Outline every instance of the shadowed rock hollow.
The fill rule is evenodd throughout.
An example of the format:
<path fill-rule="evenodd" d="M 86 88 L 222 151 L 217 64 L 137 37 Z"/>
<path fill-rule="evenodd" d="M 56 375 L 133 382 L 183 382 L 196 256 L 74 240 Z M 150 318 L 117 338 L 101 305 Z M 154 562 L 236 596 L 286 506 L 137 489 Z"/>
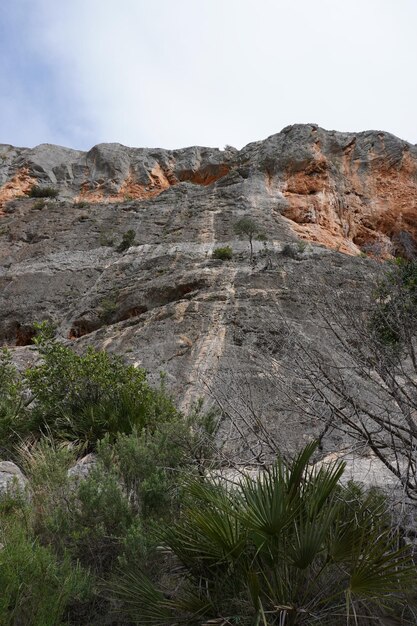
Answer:
<path fill-rule="evenodd" d="M 89 344 L 125 355 L 128 361 L 145 367 L 156 377 L 161 370 L 183 408 L 210 389 L 222 402 L 251 408 L 275 427 L 282 443 L 290 447 L 318 432 L 319 423 L 284 411 L 279 395 L 272 393 L 268 374 L 288 358 L 285 320 L 294 322 L 309 341 L 325 341 L 316 307 L 319 299 L 334 299 L 337 294 L 361 297 L 369 292 L 372 280 L 380 266 L 376 260 L 359 256 L 361 251 L 386 257 L 414 249 L 417 232 L 417 148 L 389 134 L 373 131 L 351 134 L 326 131 L 312 124 L 289 126 L 280 133 L 239 150 L 192 147 L 176 151 L 130 148 L 117 144 L 99 144 L 86 153 L 46 144 L 28 150 L 0 144 L 0 342 L 13 347 L 17 361 L 29 359 L 34 320 L 50 319 L 58 326 L 58 335 L 81 349 Z M 269 241 L 255 241 L 255 263 L 249 263 L 248 242 L 235 237 L 234 225 L 241 216 L 251 216 Z M 59 197 L 41 202 L 26 195 L 34 185 L 55 187 Z M 233 261 L 223 262 L 211 259 L 213 248 L 227 245 L 234 249 Z M 130 249 L 118 251 L 123 236 L 132 229 L 136 237 Z M 294 242 L 294 257 L 281 253 L 286 244 Z M 307 248 L 296 243 L 302 239 L 309 243 Z"/>

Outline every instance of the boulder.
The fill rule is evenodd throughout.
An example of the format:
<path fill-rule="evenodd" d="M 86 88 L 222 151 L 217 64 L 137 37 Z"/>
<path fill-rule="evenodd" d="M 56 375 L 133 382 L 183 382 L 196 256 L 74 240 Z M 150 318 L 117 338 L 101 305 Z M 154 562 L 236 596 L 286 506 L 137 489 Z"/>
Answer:
<path fill-rule="evenodd" d="M 68 476 L 73 479 L 77 481 L 84 479 L 88 476 L 93 467 L 97 464 L 97 458 L 95 454 L 91 453 L 85 456 L 77 461 L 75 465 L 71 467 L 68 471 Z"/>
<path fill-rule="evenodd" d="M 18 466 L 14 463 L 10 461 L 0 461 L 0 497 L 6 494 L 13 494 L 26 492 L 28 481 Z"/>

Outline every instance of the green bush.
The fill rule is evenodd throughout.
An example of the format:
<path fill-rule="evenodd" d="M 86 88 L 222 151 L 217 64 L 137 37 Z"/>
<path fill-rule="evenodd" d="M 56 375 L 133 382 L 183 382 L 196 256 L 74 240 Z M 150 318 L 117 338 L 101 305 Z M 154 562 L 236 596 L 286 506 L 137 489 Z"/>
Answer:
<path fill-rule="evenodd" d="M 37 437 L 47 434 L 59 441 L 76 442 L 84 452 L 94 449 L 98 441 L 108 434 L 112 441 L 120 433 L 130 433 L 134 427 L 141 429 L 145 427 L 154 428 L 158 421 L 169 421 L 177 416 L 178 412 L 162 386 L 155 389 L 148 384 L 145 370 L 126 365 L 120 357 L 91 349 L 81 356 L 53 339 L 51 332 L 45 325 L 37 325 L 41 333 L 33 340 L 43 360 L 20 375 L 11 362 L 10 355 L 5 351 L 0 362 L 0 382 L 4 378 L 4 384 L 0 391 L 0 423 L 1 447 L 9 451 L 9 457 L 20 438 Z"/>
<path fill-rule="evenodd" d="M 317 445 L 311 443 L 289 466 L 281 460 L 257 479 L 245 478 L 236 491 L 222 483 L 207 480 L 191 481 L 187 485 L 188 504 L 179 520 L 171 525 L 164 536 L 165 552 L 171 554 L 173 570 L 169 581 L 166 561 L 162 562 L 160 573 L 166 587 L 172 585 L 169 598 L 136 566 L 126 568 L 113 583 L 113 594 L 125 603 L 128 617 L 143 626 L 150 625 L 220 623 L 226 615 L 228 623 L 241 625 L 316 624 L 335 626 L 350 623 L 350 615 L 359 615 L 363 625 L 382 612 L 388 617 L 396 606 L 403 607 L 406 603 L 403 591 L 415 588 L 413 563 L 408 549 L 398 549 L 398 536 L 390 527 L 387 506 L 382 496 L 372 493 L 364 494 L 358 486 L 342 487 L 339 482 L 344 466 L 343 462 L 312 470 L 308 464 Z"/>
<path fill-rule="evenodd" d="M 33 208 L 37 210 L 42 210 L 44 207 L 45 209 L 46 204 L 45 200 L 41 198 L 40 198 L 34 202 L 33 207 Z"/>
<path fill-rule="evenodd" d="M 282 247 L 281 254 L 286 257 L 294 259 L 297 259 L 300 252 L 298 248 L 295 244 L 287 243 Z"/>
<path fill-rule="evenodd" d="M 11 458 L 13 454 L 13 450 L 22 435 L 24 437 L 27 432 L 28 411 L 27 410 L 27 401 L 24 396 L 24 385 L 16 367 L 13 365 L 11 354 L 7 349 L 3 348 L 0 352 L 0 456 L 7 458 Z"/>
<path fill-rule="evenodd" d="M 58 195 L 58 190 L 52 187 L 43 187 L 36 185 L 29 190 L 28 195 L 33 198 L 56 198 Z"/>
<path fill-rule="evenodd" d="M 208 458 L 209 452 L 206 444 L 210 436 L 205 426 L 193 416 L 188 420 L 179 414 L 175 419 L 160 419 L 156 425 L 134 430 L 129 434 L 119 433 L 113 441 L 109 433 L 98 443 L 96 460 L 86 477 L 80 480 L 68 476 L 68 469 L 74 464 L 79 452 L 79 446 L 57 443 L 50 437 L 44 437 L 40 441 L 20 447 L 18 462 L 28 478 L 31 486 L 31 509 L 30 522 L 42 542 L 53 547 L 57 554 L 62 555 L 67 552 L 93 571 L 102 573 L 110 569 L 116 558 L 132 559 L 125 551 L 125 546 L 140 538 L 140 548 L 146 543 L 141 530 L 154 520 L 161 527 L 165 519 L 170 522 L 173 509 L 179 507 L 179 478 L 184 472 L 189 476 L 198 473 L 198 459 Z"/>
<path fill-rule="evenodd" d="M 19 448 L 16 460 L 28 479 L 30 486 L 30 505 L 28 518 L 35 533 L 43 545 L 50 545 L 56 553 L 62 556 L 65 552 L 67 544 L 67 531 L 69 520 L 69 513 L 74 506 L 74 489 L 69 480 L 68 473 L 69 468 L 75 464 L 78 450 L 75 446 L 57 443 L 51 437 L 45 437 L 38 441 L 21 444 Z"/>
<path fill-rule="evenodd" d="M 40 334 L 33 340 L 42 360 L 21 374 L 13 364 L 10 353 L 4 349 L 0 354 L 0 450 L 7 459 L 16 457 L 20 441 L 28 438 L 33 441 L 46 435 L 57 442 L 70 443 L 77 446 L 78 454 L 95 450 L 99 441 L 105 438 L 112 446 L 120 435 L 133 433 L 146 434 L 148 444 L 142 443 L 142 456 L 152 466 L 152 455 L 149 450 L 165 446 L 171 456 L 168 465 L 173 463 L 173 457 L 185 455 L 182 446 L 186 446 L 187 455 L 199 446 L 199 455 L 203 462 L 208 453 L 204 445 L 211 437 L 212 424 L 209 417 L 203 416 L 199 405 L 187 420 L 176 408 L 165 389 L 163 376 L 159 386 L 155 388 L 148 384 L 145 370 L 125 364 L 120 357 L 89 348 L 84 355 L 79 355 L 53 338 L 53 330 L 46 324 L 34 324 Z M 169 440 L 178 444 L 178 448 L 170 446 Z M 190 431 L 194 432 L 192 443 L 189 437 Z"/>
<path fill-rule="evenodd" d="M 213 442 L 213 436 L 204 421 L 205 417 L 197 413 L 188 418 L 180 414 L 169 420 L 159 419 L 153 428 L 135 429 L 129 434 L 120 433 L 112 444 L 108 435 L 99 443 L 98 453 L 105 466 L 116 470 L 130 497 L 132 504 L 143 514 L 148 517 L 163 517 L 180 496 L 180 477 L 183 470 L 190 476 L 206 465 L 211 455 L 210 448 Z"/>
<path fill-rule="evenodd" d="M 386 349 L 390 349 L 398 354 L 404 344 L 407 344 L 412 333 L 416 332 L 417 322 L 415 312 L 417 304 L 417 261 L 410 261 L 400 258 L 389 264 L 388 269 L 378 281 L 374 296 L 374 304 L 369 323 L 369 329 L 374 340 Z"/>
<path fill-rule="evenodd" d="M 73 499 L 75 506 L 70 513 L 67 522 L 67 539 L 69 552 L 84 565 L 102 576 L 110 571 L 115 561 L 121 553 L 123 544 L 131 527 L 137 523 L 137 514 L 130 504 L 129 500 L 120 483 L 116 472 L 104 467 L 99 463 L 90 470 L 87 477 L 80 481 L 76 495 Z"/>
<path fill-rule="evenodd" d="M 122 240 L 119 244 L 116 249 L 119 253 L 123 252 L 127 250 L 134 244 L 135 240 L 135 231 L 131 229 L 126 232 L 122 235 Z"/>
<path fill-rule="evenodd" d="M 87 624 L 100 626 L 111 611 L 108 598 L 100 593 L 101 582 L 110 576 L 115 567 L 133 560 L 139 565 L 145 565 L 148 545 L 155 547 L 156 541 L 154 534 L 149 532 L 146 517 L 133 501 L 117 465 L 111 467 L 105 466 L 99 455 L 84 478 L 68 475 L 68 470 L 75 462 L 78 449 L 56 444 L 50 437 L 20 449 L 19 463 L 25 471 L 31 486 L 31 498 L 29 503 L 5 497 L 0 499 L 0 515 L 5 523 L 14 525 L 19 513 L 30 536 L 48 549 L 58 563 L 71 563 L 74 570 L 88 572 L 89 586 L 84 595 L 69 601 L 67 611 L 70 616 L 68 623 L 82 625 Z M 168 518 L 172 509 L 166 505 L 164 513 Z M 50 593 L 41 589 L 40 594 Z"/>
<path fill-rule="evenodd" d="M 232 259 L 233 255 L 233 251 L 231 247 L 229 246 L 225 246 L 227 247 L 222 247 L 216 248 L 213 250 L 212 257 L 213 259 L 228 260 Z"/>
<path fill-rule="evenodd" d="M 28 532 L 55 555 L 58 562 L 70 561 L 73 568 L 88 572 L 89 587 L 83 597 L 71 601 L 68 606 L 69 624 L 93 624 L 102 625 L 111 608 L 106 597 L 100 597 L 100 581 L 108 576 L 127 550 L 133 550 L 137 559 L 141 552 L 134 544 L 139 541 L 137 529 L 140 525 L 140 519 L 135 508 L 131 506 L 130 500 L 117 472 L 111 468 L 107 468 L 98 460 L 91 466 L 88 474 L 82 478 L 68 474 L 68 470 L 75 462 L 78 448 L 55 443 L 51 438 L 45 438 L 20 449 L 19 463 L 27 475 L 31 488 L 31 501 L 20 505 Z M 7 503 L 6 518 L 13 519 L 12 503 Z"/>
<path fill-rule="evenodd" d="M 41 545 L 16 518 L 6 521 L 3 515 L 0 531 L 0 540 L 1 544 L 0 555 L 0 623 L 4 626 L 13 626 L 18 624 L 36 626 L 56 626 L 63 623 L 68 606 L 75 601 L 82 602 L 89 592 L 89 577 L 78 566 L 72 566 L 67 556 L 60 562 L 49 548 Z"/>

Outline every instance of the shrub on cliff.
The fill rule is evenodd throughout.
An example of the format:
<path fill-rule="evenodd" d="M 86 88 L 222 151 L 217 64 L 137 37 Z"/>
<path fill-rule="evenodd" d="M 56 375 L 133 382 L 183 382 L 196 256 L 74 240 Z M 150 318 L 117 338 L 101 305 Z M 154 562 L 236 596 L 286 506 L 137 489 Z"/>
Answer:
<path fill-rule="evenodd" d="M 33 198 L 56 198 L 58 195 L 58 190 L 52 187 L 43 187 L 36 185 L 29 190 L 28 195 Z"/>
<path fill-rule="evenodd" d="M 231 260 L 233 256 L 233 251 L 231 247 L 230 246 L 227 246 L 223 247 L 219 247 L 214 249 L 212 254 L 212 258 L 215 259 L 223 260 L 223 261 L 227 260 Z"/>
<path fill-rule="evenodd" d="M 123 234 L 121 242 L 119 244 L 116 249 L 119 253 L 123 252 L 129 249 L 134 243 L 136 235 L 134 230 L 130 229 Z"/>

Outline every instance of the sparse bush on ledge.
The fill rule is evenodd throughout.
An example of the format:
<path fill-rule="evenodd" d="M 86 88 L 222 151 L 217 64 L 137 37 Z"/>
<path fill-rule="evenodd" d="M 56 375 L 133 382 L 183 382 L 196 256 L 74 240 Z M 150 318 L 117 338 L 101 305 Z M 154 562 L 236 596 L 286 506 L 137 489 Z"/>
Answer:
<path fill-rule="evenodd" d="M 36 185 L 30 189 L 28 193 L 29 197 L 36 198 L 56 198 L 58 195 L 58 190 L 52 187 L 43 187 Z"/>
<path fill-rule="evenodd" d="M 294 259 L 298 259 L 300 255 L 302 255 L 306 249 L 307 245 L 304 241 L 301 241 L 293 243 L 286 243 L 281 250 L 281 254 L 286 257 Z"/>
<path fill-rule="evenodd" d="M 122 237 L 122 239 L 118 246 L 117 245 L 116 251 L 120 253 L 125 251 L 127 250 L 134 244 L 136 235 L 134 229 L 130 229 L 124 233 Z"/>
<path fill-rule="evenodd" d="M 46 201 L 42 198 L 40 198 L 34 202 L 33 207 L 36 210 L 42 210 L 46 205 Z"/>
<path fill-rule="evenodd" d="M 233 251 L 231 247 L 230 246 L 227 246 L 223 247 L 219 247 L 214 249 L 212 253 L 212 258 L 215 259 L 223 260 L 223 261 L 227 260 L 231 260 L 233 256 Z"/>
<path fill-rule="evenodd" d="M 82 209 L 83 208 L 87 208 L 90 206 L 88 202 L 83 200 L 79 200 L 74 202 L 73 205 L 74 208 Z"/>

